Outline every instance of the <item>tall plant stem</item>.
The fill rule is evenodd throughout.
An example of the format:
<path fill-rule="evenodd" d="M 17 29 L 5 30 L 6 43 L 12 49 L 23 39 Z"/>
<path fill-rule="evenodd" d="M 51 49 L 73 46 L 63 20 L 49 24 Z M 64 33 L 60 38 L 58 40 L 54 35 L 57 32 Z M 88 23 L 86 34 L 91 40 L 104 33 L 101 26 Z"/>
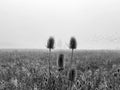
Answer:
<path fill-rule="evenodd" d="M 72 48 L 71 59 L 71 66 L 73 63 L 73 52 L 74 50 Z"/>
<path fill-rule="evenodd" d="M 51 76 L 50 73 L 50 69 L 51 63 L 50 65 L 51 55 L 51 49 L 49 49 L 49 76 Z"/>

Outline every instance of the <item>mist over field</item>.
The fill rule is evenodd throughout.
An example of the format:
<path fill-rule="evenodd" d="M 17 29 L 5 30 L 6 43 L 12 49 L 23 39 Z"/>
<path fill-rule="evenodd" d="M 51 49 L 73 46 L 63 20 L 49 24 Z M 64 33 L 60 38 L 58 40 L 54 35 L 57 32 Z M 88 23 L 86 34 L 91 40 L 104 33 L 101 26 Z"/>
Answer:
<path fill-rule="evenodd" d="M 47 62 L 48 57 L 49 53 L 48 50 L 42 49 L 0 49 L 0 60 L 3 60 L 1 61 L 6 62 L 6 59 L 9 63 L 9 58 L 13 58 L 13 62 L 16 58 L 20 58 L 23 61 L 27 60 L 32 61 L 34 62 L 35 60 Z M 80 62 L 87 62 L 85 61 L 90 62 L 95 61 L 99 62 L 106 61 L 119 62 L 120 56 L 120 50 L 75 50 L 74 55 L 74 63 L 75 61 Z M 65 55 L 65 61 L 67 58 L 67 62 L 70 62 L 71 56 L 70 57 L 71 53 L 71 50 L 53 50 L 51 56 L 52 54 L 51 58 L 52 57 L 51 61 L 54 61 L 52 62 L 57 63 L 57 58 L 59 55 L 61 53 Z M 2 58 L 3 56 L 4 58 L 4 59 Z M 118 64 L 120 63 L 115 63 Z"/>
<path fill-rule="evenodd" d="M 120 0 L 0 0 L 0 90 L 120 90 Z"/>
<path fill-rule="evenodd" d="M 25 49 L 23 48 L 45 49 L 46 43 L 47 40 L 49 36 L 53 36 L 55 37 L 56 45 L 56 49 L 68 49 L 68 43 L 71 36 L 75 36 L 77 40 L 78 44 L 78 49 L 116 49 L 116 50 L 120 49 L 120 16 L 120 1 L 118 0 L 65 0 L 14 0 L 0 0 L 0 48 L 21 48 Z"/>

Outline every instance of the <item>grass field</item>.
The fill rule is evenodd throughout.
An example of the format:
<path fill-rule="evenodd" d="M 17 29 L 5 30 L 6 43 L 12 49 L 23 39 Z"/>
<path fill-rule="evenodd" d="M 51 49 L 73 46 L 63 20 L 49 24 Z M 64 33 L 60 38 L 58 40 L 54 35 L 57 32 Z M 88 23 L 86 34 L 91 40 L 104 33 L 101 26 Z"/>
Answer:
<path fill-rule="evenodd" d="M 74 62 L 74 66 L 76 69 L 77 73 L 75 81 L 71 87 L 71 83 L 68 79 L 68 74 L 70 66 L 69 67 L 70 62 L 71 52 L 69 51 L 53 51 L 51 55 L 51 77 L 49 77 L 48 70 L 48 59 L 49 61 L 48 55 L 48 51 L 46 50 L 0 50 L 0 90 L 71 90 L 69 89 L 76 90 L 120 90 L 120 51 L 116 50 L 82 50 L 78 50 L 74 52 L 74 59 L 73 57 Z M 60 72 L 58 71 L 57 60 L 60 53 L 64 54 L 65 56 L 65 66 L 64 70 Z"/>

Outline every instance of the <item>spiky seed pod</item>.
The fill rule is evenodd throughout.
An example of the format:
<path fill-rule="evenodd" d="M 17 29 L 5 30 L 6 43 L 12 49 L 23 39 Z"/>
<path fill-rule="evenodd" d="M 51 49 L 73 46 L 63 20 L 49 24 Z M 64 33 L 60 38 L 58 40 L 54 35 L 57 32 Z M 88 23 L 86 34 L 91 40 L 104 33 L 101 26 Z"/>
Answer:
<path fill-rule="evenodd" d="M 59 71 L 63 70 L 64 66 L 64 55 L 62 54 L 60 54 L 58 58 L 58 63 Z"/>
<path fill-rule="evenodd" d="M 47 48 L 52 49 L 54 48 L 54 45 L 55 41 L 53 37 L 50 37 L 48 40 L 47 44 Z"/>
<path fill-rule="evenodd" d="M 71 37 L 69 47 L 71 49 L 76 49 L 77 47 L 77 43 L 75 37 Z"/>
<path fill-rule="evenodd" d="M 76 70 L 77 69 L 74 68 L 70 69 L 70 70 L 68 74 L 68 78 L 71 82 L 75 82 L 76 74 Z"/>
<path fill-rule="evenodd" d="M 75 37 L 71 37 L 70 41 L 69 48 L 72 49 L 71 57 L 70 66 L 73 64 L 73 53 L 74 49 L 78 48 L 77 47 L 77 43 Z M 76 63 L 76 62 L 75 61 L 75 63 Z"/>
<path fill-rule="evenodd" d="M 51 66 L 50 64 L 51 56 L 50 58 L 51 54 L 51 49 L 55 48 L 54 47 L 54 45 L 55 41 L 53 37 L 49 37 L 47 44 L 47 48 L 49 49 L 49 76 L 52 76 L 50 74 L 50 70 Z"/>

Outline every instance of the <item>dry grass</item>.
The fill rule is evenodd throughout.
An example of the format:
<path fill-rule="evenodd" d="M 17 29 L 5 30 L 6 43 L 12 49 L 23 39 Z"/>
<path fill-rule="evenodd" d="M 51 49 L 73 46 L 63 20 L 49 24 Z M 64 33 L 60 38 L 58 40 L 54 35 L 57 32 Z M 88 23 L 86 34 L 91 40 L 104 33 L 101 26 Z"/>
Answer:
<path fill-rule="evenodd" d="M 70 58 L 71 53 L 69 52 L 53 52 L 51 58 L 51 66 L 52 64 L 51 71 L 51 77 L 49 77 L 48 64 L 48 58 L 49 60 L 48 53 L 45 51 L 40 52 L 38 51 L 16 51 L 12 50 L 14 51 L 0 51 L 0 90 L 68 90 L 70 89 L 71 81 L 69 81 L 68 76 L 67 77 L 70 66 L 69 68 Z M 77 76 L 74 83 L 73 84 L 71 89 L 74 90 L 120 90 L 120 59 L 120 55 L 119 51 L 78 51 L 74 53 L 74 61 L 77 62 L 75 66 L 76 66 L 77 72 Z M 59 53 L 63 53 L 65 56 L 65 69 L 59 73 L 57 65 L 57 60 Z"/>

